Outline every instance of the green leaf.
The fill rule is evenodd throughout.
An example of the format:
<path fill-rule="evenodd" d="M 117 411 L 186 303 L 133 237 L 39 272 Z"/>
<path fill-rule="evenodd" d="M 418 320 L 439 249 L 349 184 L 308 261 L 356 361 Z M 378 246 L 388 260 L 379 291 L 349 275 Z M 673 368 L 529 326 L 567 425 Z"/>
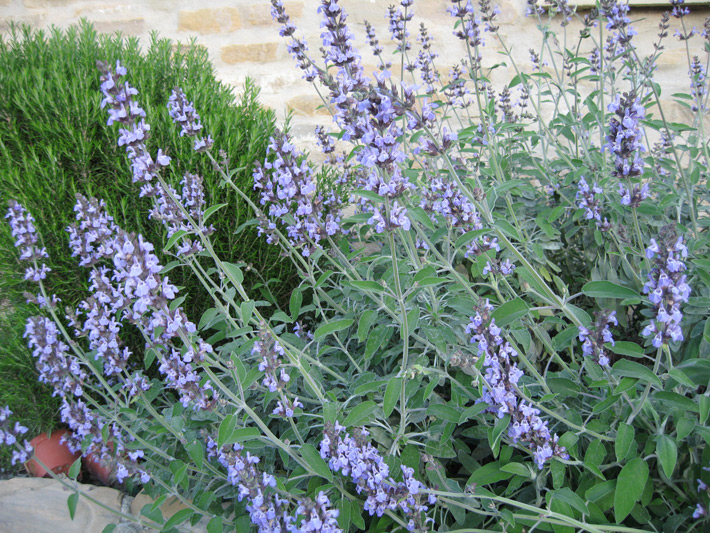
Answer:
<path fill-rule="evenodd" d="M 379 283 L 375 281 L 363 280 L 365 281 L 348 281 L 347 284 L 361 290 L 365 291 L 378 292 L 382 292 L 386 289 Z"/>
<path fill-rule="evenodd" d="M 373 401 L 366 401 L 353 408 L 343 422 L 343 426 L 348 427 L 357 426 L 367 421 L 377 408 L 377 404 Z"/>
<path fill-rule="evenodd" d="M 691 389 L 695 389 L 695 385 L 691 378 L 683 371 L 676 368 L 672 368 L 668 373 L 670 377 L 671 377 L 679 383 L 691 388 Z"/>
<path fill-rule="evenodd" d="M 552 498 L 557 499 L 569 505 L 584 515 L 588 515 L 589 511 L 583 499 L 567 487 L 562 488 L 552 492 Z"/>
<path fill-rule="evenodd" d="M 240 286 L 243 281 L 243 274 L 239 265 L 228 262 L 223 262 L 222 264 L 224 267 L 225 273 L 236 281 Z"/>
<path fill-rule="evenodd" d="M 356 195 L 374 202 L 377 203 L 382 203 L 385 199 L 373 191 L 365 190 L 360 190 L 356 190 L 352 191 L 352 194 Z"/>
<path fill-rule="evenodd" d="M 155 359 L 156 359 L 157 353 L 156 349 L 151 347 L 145 351 L 144 358 L 144 367 L 147 369 L 151 366 Z"/>
<path fill-rule="evenodd" d="M 186 445 L 185 447 L 190 457 L 198 469 L 202 469 L 203 464 L 204 460 L 204 450 L 203 446 L 200 441 L 195 441 L 191 443 Z"/>
<path fill-rule="evenodd" d="M 244 324 L 248 324 L 251 319 L 255 306 L 254 300 L 248 300 L 241 303 L 240 308 Z"/>
<path fill-rule="evenodd" d="M 587 283 L 582 287 L 582 291 L 586 296 L 594 298 L 607 298 L 616 299 L 633 298 L 642 299 L 636 291 L 608 281 L 592 281 Z"/>
<path fill-rule="evenodd" d="M 301 447 L 300 451 L 301 455 L 308 466 L 318 475 L 332 482 L 333 480 L 333 476 L 332 472 L 326 463 L 322 458 L 320 454 L 312 444 L 306 443 Z"/>
<path fill-rule="evenodd" d="M 184 236 L 187 235 L 188 232 L 184 230 L 179 230 L 173 234 L 168 241 L 164 249 L 165 252 L 169 251 L 177 242 L 180 239 Z"/>
<path fill-rule="evenodd" d="M 624 466 L 619 474 L 617 481 L 617 485 L 614 497 L 614 514 L 616 523 L 620 525 L 629 514 L 641 497 L 649 474 L 649 467 L 643 459 L 639 458 L 635 458 L 630 461 Z"/>
<path fill-rule="evenodd" d="M 592 440 L 589 444 L 585 453 L 584 461 L 586 465 L 590 464 L 598 467 L 603 462 L 606 457 L 606 450 L 605 446 L 603 442 L 598 440 Z"/>
<path fill-rule="evenodd" d="M 661 401 L 671 406 L 676 409 L 683 411 L 687 411 L 697 413 L 699 412 L 698 406 L 694 401 L 684 396 L 674 392 L 668 391 L 660 391 L 654 394 L 654 399 Z"/>
<path fill-rule="evenodd" d="M 77 492 L 73 492 L 75 493 L 70 494 L 67 501 L 68 510 L 69 510 L 70 517 L 73 521 L 74 518 L 79 499 L 80 494 Z"/>
<path fill-rule="evenodd" d="M 490 484 L 509 479 L 513 475 L 512 473 L 503 471 L 499 461 L 493 461 L 495 462 L 488 463 L 478 468 L 472 473 L 467 482 L 467 486 L 475 483 L 478 485 L 483 485 Z"/>
<path fill-rule="evenodd" d="M 614 345 L 611 345 L 611 343 L 605 343 L 604 347 L 616 354 L 621 355 L 637 358 L 644 356 L 644 351 L 642 347 L 637 344 L 633 342 L 627 341 L 616 341 Z"/>
<path fill-rule="evenodd" d="M 485 410 L 488 406 L 485 402 L 481 402 L 467 408 L 462 412 L 459 423 L 462 424 L 468 420 L 468 419 L 472 418 L 481 412 Z"/>
<path fill-rule="evenodd" d="M 504 417 L 498 419 L 494 427 L 488 429 L 488 441 L 494 457 L 497 457 L 500 448 L 500 444 L 503 432 L 508 428 L 511 416 L 507 413 Z"/>
<path fill-rule="evenodd" d="M 227 415 L 220 424 L 218 431 L 217 448 L 221 449 L 225 444 L 234 431 L 236 427 L 237 420 L 235 415 Z"/>
<path fill-rule="evenodd" d="M 76 459 L 72 465 L 69 470 L 68 475 L 71 479 L 76 480 L 80 472 L 82 464 L 81 457 L 80 457 Z"/>
<path fill-rule="evenodd" d="M 461 414 L 459 410 L 449 405 L 443 404 L 432 404 L 428 406 L 426 413 L 430 416 L 433 416 L 439 419 L 458 424 Z"/>
<path fill-rule="evenodd" d="M 504 465 L 500 467 L 500 471 L 507 472 L 517 475 L 530 479 L 534 477 L 529 468 L 522 464 L 517 462 L 513 462 Z"/>
<path fill-rule="evenodd" d="M 385 417 L 389 417 L 397 403 L 400 393 L 402 385 L 402 377 L 395 377 L 390 379 L 386 388 L 383 401 L 383 409 Z"/>
<path fill-rule="evenodd" d="M 502 232 L 518 241 L 521 241 L 521 237 L 516 228 L 505 219 L 497 219 L 493 224 L 496 228 Z"/>
<path fill-rule="evenodd" d="M 527 314 L 529 310 L 528 304 L 520 298 L 515 298 L 515 299 L 505 303 L 496 309 L 491 315 L 495 320 L 498 327 L 503 327 L 521 318 Z"/>
<path fill-rule="evenodd" d="M 195 511 L 189 509 L 182 509 L 178 511 L 170 517 L 164 525 L 162 530 L 168 531 L 173 528 L 181 524 L 189 519 L 193 515 Z"/>
<path fill-rule="evenodd" d="M 633 377 L 654 385 L 662 389 L 662 384 L 659 378 L 653 373 L 651 369 L 636 362 L 623 359 L 616 362 L 612 369 L 612 374 L 619 376 Z"/>
<path fill-rule="evenodd" d="M 407 321 L 408 331 L 409 335 L 416 331 L 419 323 L 420 313 L 420 308 L 417 306 L 410 310 L 407 314 Z M 401 335 L 405 334 L 403 328 L 400 332 Z"/>
<path fill-rule="evenodd" d="M 324 325 L 317 328 L 314 334 L 315 339 L 320 339 L 328 335 L 348 328 L 354 323 L 354 319 L 341 319 L 329 323 Z"/>
<path fill-rule="evenodd" d="M 322 286 L 333 273 L 333 271 L 332 270 L 328 270 L 322 274 L 318 279 L 315 284 L 315 288 L 318 288 Z"/>
<path fill-rule="evenodd" d="M 359 341 L 362 342 L 367 338 L 370 329 L 377 317 L 377 312 L 373 310 L 369 309 L 364 311 L 360 318 L 358 323 L 357 336 Z"/>
<path fill-rule="evenodd" d="M 622 461 L 628 455 L 630 448 L 634 442 L 635 432 L 634 427 L 621 422 L 617 431 L 617 436 L 614 444 L 615 446 L 615 454 L 618 461 Z"/>
<path fill-rule="evenodd" d="M 297 288 L 292 292 L 289 304 L 289 309 L 291 316 L 292 320 L 296 320 L 299 316 L 302 303 L 303 299 L 302 291 Z"/>
<path fill-rule="evenodd" d="M 207 525 L 207 533 L 223 533 L 223 529 L 222 518 L 221 516 L 216 516 L 211 519 Z"/>
<path fill-rule="evenodd" d="M 660 435 L 656 441 L 656 453 L 660 464 L 666 477 L 670 478 L 676 465 L 678 453 L 675 441 L 667 435 Z"/>
<path fill-rule="evenodd" d="M 221 203 L 206 209 L 203 215 L 202 221 L 204 225 L 211 216 L 213 214 L 220 209 L 225 206 L 229 204 L 226 203 Z"/>

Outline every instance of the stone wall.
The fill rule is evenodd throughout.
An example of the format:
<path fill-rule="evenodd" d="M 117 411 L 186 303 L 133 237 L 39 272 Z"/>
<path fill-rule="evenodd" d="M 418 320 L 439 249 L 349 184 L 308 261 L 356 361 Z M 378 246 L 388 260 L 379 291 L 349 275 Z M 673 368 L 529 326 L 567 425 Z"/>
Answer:
<path fill-rule="evenodd" d="M 329 122 L 328 114 L 312 86 L 302 80 L 270 15 L 269 0 L 0 0 L 0 31 L 6 32 L 10 21 L 25 22 L 39 28 L 54 25 L 64 28 L 85 16 L 101 32 L 119 31 L 146 41 L 153 30 L 162 36 L 186 43 L 193 39 L 207 48 L 220 78 L 239 90 L 248 76 L 262 88 L 262 103 L 275 109 L 281 120 L 290 109 L 298 119 L 294 123 L 294 132 L 305 144 L 312 140 L 312 128 L 316 124 Z M 487 34 L 484 63 L 488 67 L 506 60 L 499 52 L 508 47 L 519 66 L 530 72 L 529 48 L 540 49 L 541 37 L 534 20 L 524 17 L 526 0 L 498 0 L 501 42 Z M 413 34 L 421 21 L 426 23 L 435 41 L 435 48 L 439 51 L 438 66 L 443 74 L 462 57 L 465 48 L 451 34 L 453 19 L 445 12 L 450 0 L 417 0 L 414 5 L 415 16 Z M 376 62 L 364 43 L 364 20 L 372 22 L 381 41 L 387 41 L 388 33 L 385 18 L 387 7 L 395 0 L 341 0 L 340 4 L 345 8 L 368 70 L 376 69 Z M 671 35 L 664 41 L 667 49 L 658 64 L 657 78 L 664 87 L 664 100 L 677 91 L 687 91 L 689 82 L 685 44 L 671 36 L 679 21 L 671 19 Z M 285 0 L 284 4 L 299 32 L 316 52 L 319 47 L 319 16 L 316 12 L 318 0 Z M 640 50 L 651 53 L 662 8 L 635 8 L 632 12 L 635 26 L 640 34 L 636 38 Z M 492 79 L 497 84 L 507 83 L 515 74 L 508 60 L 508 65 L 493 70 Z M 689 23 L 701 29 L 710 9 L 696 6 Z M 699 35 L 689 41 L 691 54 L 702 54 L 704 41 Z M 576 43 L 579 27 L 574 23 L 567 27 L 568 45 Z M 671 119 L 683 118 L 684 109 L 674 106 Z"/>

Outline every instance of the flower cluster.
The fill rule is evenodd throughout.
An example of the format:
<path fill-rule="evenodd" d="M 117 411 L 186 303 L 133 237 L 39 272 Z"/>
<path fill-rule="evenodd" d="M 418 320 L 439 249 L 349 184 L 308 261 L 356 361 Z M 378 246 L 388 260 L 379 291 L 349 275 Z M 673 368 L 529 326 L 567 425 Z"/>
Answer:
<path fill-rule="evenodd" d="M 285 399 L 277 401 L 277 407 L 273 410 L 272 414 L 278 416 L 283 416 L 287 418 L 292 418 L 294 415 L 294 410 L 297 408 L 303 408 L 303 404 L 299 400 L 297 396 L 294 400 Z"/>
<path fill-rule="evenodd" d="M 484 358 L 485 377 L 486 383 L 481 400 L 489 405 L 488 409 L 500 418 L 510 415 L 509 437 L 515 442 L 521 441 L 527 444 L 532 451 L 538 467 L 542 469 L 546 461 L 553 455 L 565 459 L 569 458 L 564 447 L 558 445 L 558 436 L 550 433 L 547 423 L 540 418 L 540 411 L 518 397 L 517 385 L 523 373 L 512 359 L 518 355 L 508 341 L 504 341 L 501 335 L 501 330 L 490 315 L 494 307 L 486 301 L 478 310 L 476 315 L 470 318 L 470 322 L 466 329 L 466 333 L 471 335 L 470 343 L 477 345 L 478 357 Z"/>
<path fill-rule="evenodd" d="M 308 499 L 300 500 L 296 512 L 296 516 L 304 516 L 300 523 L 288 513 L 289 501 L 280 497 L 276 489 L 276 480 L 273 475 L 260 471 L 257 466 L 261 459 L 249 452 L 243 453 L 243 446 L 237 443 L 217 450 L 217 444 L 210 436 L 207 443 L 208 457 L 217 457 L 219 463 L 227 469 L 227 480 L 238 489 L 237 497 L 239 501 L 246 499 L 251 521 L 258 526 L 259 533 L 281 533 L 285 532 L 298 533 L 342 533 L 336 520 L 340 511 L 330 508 L 330 500 L 324 492 L 319 492 L 315 502 Z"/>
<path fill-rule="evenodd" d="M 582 344 L 583 354 L 588 357 L 592 357 L 596 363 L 602 366 L 608 366 L 610 361 L 606 350 L 604 344 L 609 343 L 613 346 L 615 343 L 609 327 L 609 324 L 618 325 L 615 311 L 603 311 L 597 315 L 597 318 L 591 330 L 583 326 L 579 325 L 579 339 Z"/>
<path fill-rule="evenodd" d="M 262 384 L 272 392 L 281 391 L 289 384 L 290 377 L 283 364 L 283 359 L 285 352 L 280 343 L 272 338 L 267 331 L 262 330 L 254 343 L 252 350 L 252 355 L 261 358 L 258 369 L 265 374 Z"/>
<path fill-rule="evenodd" d="M 286 134 L 279 132 L 271 137 L 267 152 L 267 158 L 263 165 L 257 163 L 253 172 L 254 188 L 262 190 L 260 204 L 268 207 L 268 219 L 261 217 L 259 229 L 260 234 L 266 234 L 268 243 L 277 243 L 275 219 L 285 226 L 288 240 L 294 247 L 300 247 L 304 256 L 309 256 L 320 246 L 321 241 L 342 232 L 340 212 L 342 201 L 336 193 L 332 192 L 327 196 L 317 191 L 312 169 L 292 143 Z"/>
<path fill-rule="evenodd" d="M 102 82 L 101 89 L 105 96 L 101 106 L 110 105 L 108 125 L 118 122 L 125 126 L 119 130 L 118 146 L 125 145 L 128 156 L 132 163 L 134 182 L 141 183 L 141 196 L 155 196 L 156 201 L 150 215 L 152 219 L 160 220 L 168 228 L 168 239 L 178 231 L 208 234 L 215 230 L 211 227 L 205 228 L 202 223 L 205 202 L 202 178 L 190 173 L 185 174 L 181 183 L 183 187 L 181 196 L 170 186 L 164 187 L 159 183 L 153 185 L 152 180 L 157 177 L 159 169 L 170 164 L 170 158 L 159 149 L 154 163 L 145 144 L 150 127 L 143 119 L 145 112 L 133 97 L 137 94 L 136 90 L 120 80 L 128 71 L 117 62 L 115 72 L 99 61 L 98 66 L 102 73 Z M 170 115 L 174 121 L 182 126 L 181 134 L 194 138 L 203 127 L 192 103 L 188 102 L 183 92 L 179 89 L 174 89 L 168 104 Z M 201 243 L 184 237 L 177 251 L 178 255 L 187 255 L 197 253 L 203 249 Z M 201 151 L 209 149 L 213 142 L 211 137 L 195 139 L 194 150 Z"/>
<path fill-rule="evenodd" d="M 31 262 L 33 264 L 27 267 L 25 273 L 25 279 L 37 282 L 46 278 L 46 274 L 50 272 L 50 268 L 43 263 L 37 267 L 37 262 L 43 258 L 48 257 L 45 247 L 38 247 L 38 239 L 32 215 L 21 205 L 14 200 L 9 203 L 9 207 L 5 218 L 7 218 L 12 232 L 12 236 L 15 240 L 15 247 L 19 248 L 21 261 Z"/>
<path fill-rule="evenodd" d="M 672 229 L 664 228 L 660 231 L 658 243 L 655 239 L 650 239 L 650 246 L 646 248 L 646 257 L 654 262 L 654 266 L 648 274 L 648 279 L 643 288 L 644 294 L 648 294 L 649 299 L 654 307 L 655 316 L 640 334 L 645 337 L 653 337 L 652 343 L 654 347 L 659 348 L 670 341 L 679 342 L 685 339 L 680 325 L 683 317 L 680 308 L 681 303 L 688 301 L 691 289 L 686 280 L 685 270 L 686 266 L 684 260 L 687 256 L 687 248 L 683 243 L 683 237 L 677 237 Z"/>
<path fill-rule="evenodd" d="M 160 275 L 162 268 L 150 242 L 145 241 L 141 235 L 128 234 L 120 228 L 103 211 L 104 203 L 79 196 L 75 208 L 78 223 L 72 227 L 73 255 L 77 255 L 83 263 L 90 264 L 101 258 L 111 258 L 114 268 L 94 271 L 91 276 L 93 298 L 83 304 L 83 311 L 89 313 L 82 330 L 89 335 L 97 352 L 112 354 L 104 363 L 104 368 L 110 375 L 125 367 L 126 352 L 121 350 L 116 338 L 120 321 L 119 314 L 144 330 L 150 342 L 146 347 L 154 349 L 160 356 L 160 371 L 166 375 L 169 384 L 180 392 L 183 405 L 193 404 L 194 408 L 207 408 L 213 403 L 210 399 L 214 391 L 208 381 L 203 384 L 192 364 L 204 360 L 205 355 L 212 352 L 212 346 L 195 336 L 196 326 L 186 318 L 181 307 L 170 308 L 169 303 L 177 297 L 178 290 L 167 278 Z M 183 353 L 173 345 L 173 339 L 194 337 Z M 100 313 L 103 324 L 97 329 L 94 320 Z M 81 243 L 95 243 L 101 241 L 100 247 L 84 247 Z"/>
<path fill-rule="evenodd" d="M 200 152 L 208 150 L 212 147 L 214 141 L 210 136 L 197 138 L 198 133 L 202 130 L 203 126 L 200 121 L 200 117 L 195 110 L 194 103 L 187 100 L 187 97 L 181 89 L 176 87 L 172 92 L 167 105 L 170 116 L 176 124 L 180 124 L 182 128 L 180 134 L 182 136 L 194 137 L 195 139 L 193 147 L 195 151 Z"/>
<path fill-rule="evenodd" d="M 160 192 L 156 197 L 154 205 L 149 215 L 152 219 L 161 221 L 167 227 L 167 237 L 170 238 L 179 231 L 183 231 L 189 234 L 201 233 L 206 236 L 214 232 L 214 226 L 205 227 L 202 221 L 204 213 L 205 204 L 203 182 L 201 176 L 186 172 L 183 177 L 181 184 L 183 188 L 180 197 L 174 188 L 168 185 L 166 188 L 160 187 Z M 200 241 L 183 237 L 177 249 L 177 254 L 186 256 L 198 253 L 204 249 Z"/>
<path fill-rule="evenodd" d="M 628 16 L 629 6 L 627 2 L 616 0 L 601 0 L 601 13 L 607 20 L 606 29 L 613 31 L 609 37 L 606 49 L 610 62 L 616 55 L 625 53 L 631 50 L 631 41 L 633 37 L 638 32 L 631 25 L 631 21 Z"/>
<path fill-rule="evenodd" d="M 121 78 L 128 73 L 118 60 L 114 72 L 105 63 L 98 61 L 97 66 L 101 72 L 101 87 L 104 97 L 101 103 L 101 108 L 109 106 L 109 118 L 107 122 L 109 126 L 117 122 L 122 125 L 118 142 L 118 146 L 124 146 L 131 162 L 133 173 L 133 182 L 141 184 L 141 196 L 152 196 L 157 193 L 156 188 L 152 181 L 157 175 L 160 168 L 166 166 L 170 163 L 170 158 L 159 150 L 154 161 L 145 144 L 151 127 L 143 119 L 145 112 L 133 98 L 139 92 L 126 82 L 122 82 Z"/>
<path fill-rule="evenodd" d="M 23 463 L 27 461 L 30 453 L 32 453 L 33 448 L 26 439 L 21 445 L 17 438 L 27 433 L 28 429 L 17 422 L 12 426 L 9 419 L 13 412 L 7 406 L 0 408 L 0 445 L 13 446 L 14 448 L 12 453 L 11 464 Z"/>
<path fill-rule="evenodd" d="M 357 429 L 354 438 L 344 430 L 347 429 L 336 421 L 335 425 L 327 423 L 320 446 L 320 456 L 327 461 L 330 469 L 351 477 L 359 494 L 365 493 L 367 497 L 364 507 L 371 515 L 381 516 L 388 510 L 402 510 L 409 518 L 408 531 L 425 531 L 425 523 L 433 520 L 429 518 L 422 522 L 422 514 L 428 510 L 428 505 L 433 505 L 436 501 L 435 496 L 429 494 L 424 502 L 421 490 L 427 488 L 414 478 L 414 469 L 402 465 L 403 482 L 396 482 L 390 475 L 389 468 L 380 454 L 367 438 L 369 434 L 364 428 Z"/>
<path fill-rule="evenodd" d="M 644 164 L 641 155 L 646 151 L 641 142 L 644 134 L 639 122 L 645 117 L 645 110 L 633 91 L 616 98 L 608 107 L 609 112 L 614 113 L 609 124 L 609 132 L 605 149 L 612 153 L 615 159 L 615 168 L 612 174 L 620 179 L 630 179 L 642 176 Z M 619 188 L 619 193 L 622 199 L 622 205 L 637 207 L 648 195 L 648 185 L 641 188 L 637 186 L 630 192 L 621 182 Z"/>
<path fill-rule="evenodd" d="M 601 217 L 600 204 L 599 199 L 595 196 L 598 194 L 602 194 L 603 190 L 595 182 L 591 188 L 584 178 L 585 177 L 581 177 L 578 186 L 578 190 L 576 194 L 576 198 L 578 201 L 577 206 L 581 209 L 585 209 L 585 219 L 590 220 L 594 219 L 598 227 L 603 225 Z"/>

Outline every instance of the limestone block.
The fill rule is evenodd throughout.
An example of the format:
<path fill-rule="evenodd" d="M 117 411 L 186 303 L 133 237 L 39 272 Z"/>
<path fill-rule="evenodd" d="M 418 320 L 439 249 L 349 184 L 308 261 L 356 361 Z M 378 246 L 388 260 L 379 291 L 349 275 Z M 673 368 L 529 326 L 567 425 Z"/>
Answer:
<path fill-rule="evenodd" d="M 72 492 L 53 479 L 39 478 L 15 478 L 0 482 L 0 531 L 30 533 L 60 532 L 65 533 L 83 533 L 103 530 L 107 525 L 119 522 L 119 516 L 92 503 L 87 499 L 80 496 L 73 521 L 70 517 L 67 505 L 67 499 Z M 122 493 L 112 488 L 79 484 L 80 489 L 111 508 L 119 511 L 121 507 Z"/>
<path fill-rule="evenodd" d="M 240 7 L 240 13 L 244 26 L 260 26 L 276 24 L 271 17 L 271 8 L 270 3 L 266 2 L 254 3 Z M 285 1 L 283 5 L 292 22 L 301 17 L 304 5 L 302 1 Z"/>
<path fill-rule="evenodd" d="M 217 9 L 201 9 L 194 11 L 180 11 L 178 14 L 178 31 L 184 31 L 195 32 L 201 34 L 211 34 L 231 32 L 241 27 L 241 22 L 238 8 L 225 7 Z"/>
<path fill-rule="evenodd" d="M 289 108 L 293 110 L 296 115 L 307 116 L 317 115 L 330 116 L 330 114 L 325 107 L 321 98 L 316 95 L 301 95 L 289 99 L 286 104 Z"/>
<path fill-rule="evenodd" d="M 221 50 L 221 58 L 224 63 L 231 64 L 247 62 L 262 62 L 273 61 L 276 57 L 276 53 L 278 44 L 275 42 L 269 42 L 265 43 L 237 44 L 224 46 Z"/>

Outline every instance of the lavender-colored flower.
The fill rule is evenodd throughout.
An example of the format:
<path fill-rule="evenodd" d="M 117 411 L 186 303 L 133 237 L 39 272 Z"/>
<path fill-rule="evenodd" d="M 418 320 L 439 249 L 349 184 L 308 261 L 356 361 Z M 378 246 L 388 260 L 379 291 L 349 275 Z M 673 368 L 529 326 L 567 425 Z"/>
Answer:
<path fill-rule="evenodd" d="M 608 107 L 609 111 L 614 114 L 609 124 L 609 133 L 607 137 L 607 143 L 604 148 L 613 154 L 615 159 L 615 168 L 612 174 L 619 179 L 639 177 L 643 172 L 644 163 L 641 157 L 646 148 L 642 145 L 643 132 L 639 122 L 645 117 L 645 110 L 633 91 L 616 98 Z"/>
<path fill-rule="evenodd" d="M 294 410 L 297 408 L 303 408 L 303 404 L 299 400 L 297 396 L 293 401 L 286 399 L 283 401 L 279 400 L 277 403 L 277 407 L 273 410 L 272 414 L 278 416 L 282 416 L 288 418 L 294 418 Z"/>
<path fill-rule="evenodd" d="M 185 317 L 181 307 L 170 308 L 168 303 L 177 297 L 178 290 L 167 278 L 160 275 L 162 268 L 153 251 L 153 245 L 145 241 L 141 235 L 128 234 L 113 223 L 112 219 L 103 213 L 103 203 L 79 197 L 75 210 L 80 223 L 72 227 L 72 238 L 76 243 L 97 242 L 89 236 L 95 233 L 102 235 L 101 255 L 97 256 L 96 249 L 76 245 L 75 252 L 87 264 L 101 258 L 111 257 L 113 265 L 111 272 L 99 269 L 92 276 L 92 288 L 95 292 L 93 300 L 88 300 L 82 309 L 90 314 L 83 328 L 99 353 L 111 353 L 105 360 L 105 369 L 110 375 L 125 367 L 126 352 L 122 350 L 116 336 L 119 328 L 117 314 L 142 328 L 150 341 L 145 349 L 155 349 L 160 363 L 160 371 L 166 376 L 168 384 L 178 390 L 183 405 L 191 404 L 198 409 L 210 408 L 216 398 L 211 384 L 203 381 L 193 367 L 194 362 L 202 362 L 207 354 L 213 351 L 211 346 L 195 335 L 196 326 Z M 181 350 L 172 345 L 175 338 L 191 338 L 191 342 Z M 91 320 L 95 317 L 94 309 L 102 314 L 102 319 L 107 325 L 97 329 Z"/>
<path fill-rule="evenodd" d="M 38 282 L 46 278 L 46 274 L 52 270 L 43 263 L 37 266 L 37 262 L 44 258 L 48 257 L 46 249 L 38 246 L 38 238 L 34 224 L 35 220 L 32 216 L 22 205 L 15 201 L 10 201 L 8 211 L 5 217 L 8 221 L 12 232 L 12 236 L 15 240 L 15 246 L 20 250 L 20 261 L 33 263 L 25 269 L 25 279 Z"/>
<path fill-rule="evenodd" d="M 658 243 L 655 239 L 650 239 L 650 245 L 646 250 L 646 257 L 653 262 L 654 266 L 648 274 L 648 280 L 642 289 L 653 305 L 655 316 L 640 334 L 645 337 L 652 337 L 652 343 L 654 347 L 659 348 L 670 341 L 679 342 L 685 340 L 680 326 L 683 316 L 680 309 L 681 303 L 687 302 L 691 291 L 684 273 L 686 266 L 684 260 L 688 253 L 682 237 L 677 237 L 673 228 L 665 227 L 660 231 Z"/>
<path fill-rule="evenodd" d="M 252 350 L 252 355 L 262 358 L 258 367 L 260 371 L 265 373 L 262 384 L 272 392 L 284 390 L 290 381 L 290 377 L 284 365 L 283 360 L 285 353 L 284 349 L 278 341 L 273 339 L 267 331 L 262 330 L 255 341 Z"/>
<path fill-rule="evenodd" d="M 515 265 L 508 259 L 506 259 L 502 262 L 496 259 L 492 259 L 487 262 L 482 272 L 482 275 L 494 274 L 498 274 L 506 276 L 511 274 L 515 270 Z"/>
<path fill-rule="evenodd" d="M 691 95 L 693 102 L 691 109 L 696 112 L 699 111 L 705 111 L 706 107 L 707 83 L 707 74 L 705 66 L 701 62 L 698 56 L 694 56 L 690 66 L 690 70 L 689 74 L 691 79 Z"/>
<path fill-rule="evenodd" d="M 300 247 L 304 256 L 309 256 L 320 246 L 321 241 L 343 231 L 340 224 L 342 200 L 334 193 L 326 196 L 316 190 L 316 185 L 311 168 L 286 134 L 277 132 L 270 140 L 267 150 L 267 158 L 263 165 L 257 164 L 253 173 L 254 181 L 254 189 L 262 189 L 260 204 L 268 207 L 268 218 L 262 217 L 259 226 L 260 233 L 272 236 L 271 242 L 276 242 L 274 232 L 277 220 L 284 227 L 290 243 L 296 247 Z"/>
<path fill-rule="evenodd" d="M 83 384 L 88 376 L 76 358 L 69 353 L 69 347 L 61 339 L 61 333 L 53 320 L 40 316 L 34 316 L 27 320 L 24 337 L 28 339 L 28 343 L 36 360 L 35 364 L 39 374 L 39 381 L 53 386 L 55 390 L 54 395 L 64 396 L 69 395 L 81 396 L 83 392 Z"/>
<path fill-rule="evenodd" d="M 152 182 L 160 168 L 166 166 L 170 163 L 170 158 L 159 150 L 154 161 L 147 149 L 146 144 L 150 127 L 143 119 L 145 112 L 133 98 L 139 92 L 126 82 L 122 82 L 121 78 L 127 74 L 126 70 L 118 60 L 113 72 L 106 63 L 98 61 L 97 66 L 101 72 L 101 87 L 104 97 L 101 103 L 101 108 L 109 106 L 109 117 L 107 125 L 119 122 L 122 126 L 119 130 L 118 146 L 125 146 L 128 157 L 131 161 L 133 173 L 133 181 L 141 184 L 141 196 L 154 196 L 157 192 L 155 186 Z"/>
<path fill-rule="evenodd" d="M 591 188 L 589 186 L 584 177 L 581 177 L 578 186 L 576 197 L 578 201 L 577 205 L 581 210 L 581 208 L 585 209 L 585 219 L 590 220 L 594 219 L 599 227 L 602 223 L 599 200 L 595 196 L 604 192 L 595 182 Z"/>
<path fill-rule="evenodd" d="M 353 437 L 336 421 L 335 425 L 327 423 L 324 430 L 323 438 L 319 446 L 321 457 L 328 462 L 330 469 L 350 477 L 355 484 L 357 493 L 368 496 L 364 506 L 370 515 L 382 516 L 387 510 L 401 510 L 411 519 L 412 531 L 425 531 L 422 514 L 428 510 L 428 505 L 433 505 L 437 500 L 431 493 L 424 502 L 424 496 L 420 491 L 426 487 L 413 477 L 414 469 L 402 465 L 403 481 L 397 483 L 390 475 L 389 468 L 382 457 L 369 441 L 369 433 L 363 428 L 356 429 Z"/>
<path fill-rule="evenodd" d="M 12 465 L 26 462 L 33 450 L 33 448 L 28 441 L 23 439 L 23 443 L 19 444 L 18 437 L 27 433 L 28 428 L 16 422 L 11 425 L 10 418 L 12 412 L 8 406 L 0 407 L 0 446 L 9 446 L 13 447 L 11 462 Z"/>
<path fill-rule="evenodd" d="M 404 9 L 395 7 L 394 5 L 389 6 L 387 16 L 389 24 L 389 31 L 392 39 L 397 45 L 397 49 L 402 53 L 411 48 L 411 43 L 407 40 L 410 34 L 406 28 L 407 22 L 411 21 L 413 17 L 413 13 L 407 9 L 411 4 L 405 0 L 401 4 Z"/>
<path fill-rule="evenodd" d="M 676 18 L 682 18 L 685 16 L 690 14 L 690 9 L 686 6 L 684 6 L 684 0 L 669 0 L 670 4 L 673 8 L 671 12 L 671 15 Z"/>
<path fill-rule="evenodd" d="M 539 417 L 540 411 L 518 397 L 517 385 L 523 373 L 512 359 L 518 355 L 514 348 L 501 337 L 501 330 L 490 316 L 493 307 L 486 301 L 477 311 L 466 328 L 466 333 L 471 335 L 471 343 L 477 345 L 478 357 L 484 358 L 485 378 L 486 383 L 481 400 L 489 404 L 488 411 L 501 418 L 507 414 L 511 416 L 508 435 L 514 442 L 523 441 L 532 451 L 539 469 L 543 468 L 545 462 L 554 455 L 565 459 L 570 458 L 564 447 L 558 445 L 558 436 L 550 433 L 547 423 Z"/>
<path fill-rule="evenodd" d="M 206 137 L 197 137 L 203 126 L 200 121 L 200 118 L 194 107 L 194 102 L 189 102 L 182 89 L 176 87 L 172 92 L 167 105 L 171 117 L 176 124 L 180 124 L 182 128 L 180 135 L 195 138 L 194 145 L 194 150 L 200 152 L 209 150 L 213 144 L 213 139 L 209 135 Z"/>
<path fill-rule="evenodd" d="M 609 329 L 609 324 L 618 325 L 615 312 L 604 311 L 597 314 L 597 318 L 591 330 L 583 326 L 579 326 L 579 339 L 582 344 L 583 354 L 588 357 L 592 357 L 595 362 L 601 366 L 608 366 L 610 361 L 604 344 L 609 343 L 613 346 L 615 343 L 612 335 Z"/>
<path fill-rule="evenodd" d="M 296 516 L 304 516 L 299 525 L 291 525 L 288 531 L 292 533 L 341 533 L 342 531 L 338 525 L 337 518 L 339 515 L 339 510 L 330 508 L 331 504 L 330 500 L 324 492 L 320 491 L 317 496 L 315 501 L 309 499 L 301 500 L 296 511 Z"/>
<path fill-rule="evenodd" d="M 631 25 L 631 21 L 628 17 L 629 7 L 628 3 L 617 0 L 602 0 L 600 12 L 607 20 L 606 29 L 611 31 L 607 47 L 607 51 L 613 54 L 609 59 L 613 59 L 613 55 L 617 55 L 612 50 L 624 53 L 630 51 L 631 47 L 630 43 L 633 37 L 637 32 Z"/>
<path fill-rule="evenodd" d="M 649 196 L 650 192 L 648 183 L 641 186 L 635 184 L 631 190 L 630 190 L 625 187 L 623 183 L 619 183 L 619 194 L 621 198 L 621 205 L 629 206 L 635 208 L 639 206 L 643 200 L 644 200 Z"/>

